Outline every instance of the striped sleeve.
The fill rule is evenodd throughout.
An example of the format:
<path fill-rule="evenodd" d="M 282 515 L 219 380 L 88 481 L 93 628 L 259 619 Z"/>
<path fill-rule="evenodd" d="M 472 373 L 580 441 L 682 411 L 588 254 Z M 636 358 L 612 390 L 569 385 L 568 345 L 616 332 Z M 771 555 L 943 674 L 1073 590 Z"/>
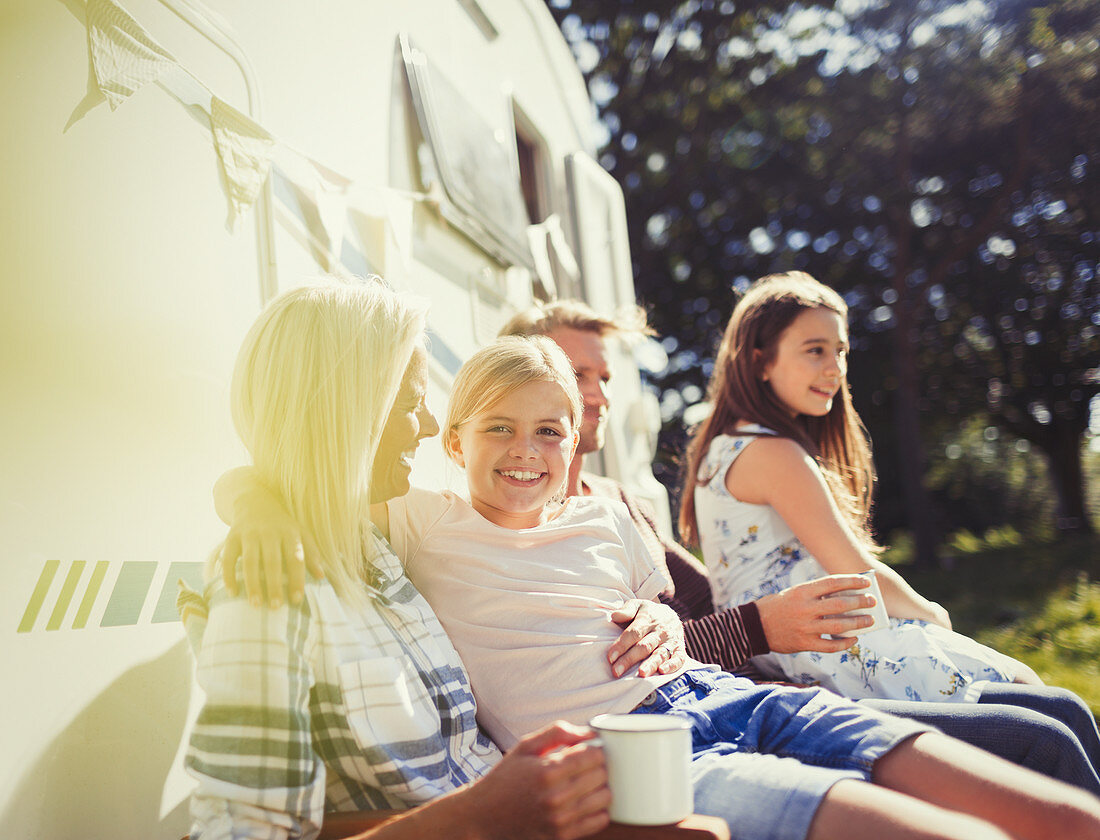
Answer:
<path fill-rule="evenodd" d="M 750 603 L 699 618 L 684 621 L 685 642 L 688 655 L 701 662 L 718 664 L 725 670 L 731 671 L 741 667 L 750 657 L 770 652 L 755 603 Z"/>

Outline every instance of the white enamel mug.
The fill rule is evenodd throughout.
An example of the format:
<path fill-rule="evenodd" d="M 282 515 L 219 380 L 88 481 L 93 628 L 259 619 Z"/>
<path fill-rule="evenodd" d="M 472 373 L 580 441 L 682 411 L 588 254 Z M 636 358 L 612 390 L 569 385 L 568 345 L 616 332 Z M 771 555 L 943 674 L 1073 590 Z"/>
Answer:
<path fill-rule="evenodd" d="M 610 819 L 616 822 L 634 825 L 662 825 L 678 822 L 693 813 L 693 790 L 690 773 L 692 746 L 690 722 L 675 716 L 656 714 L 603 714 L 592 719 L 589 724 L 598 734 L 605 756 L 611 793 Z"/>
<path fill-rule="evenodd" d="M 858 574 L 870 580 L 870 587 L 859 592 L 872 595 L 877 603 L 872 607 L 851 610 L 842 615 L 870 615 L 874 621 L 870 626 L 847 631 L 838 635 L 838 637 L 846 637 L 857 636 L 890 627 L 889 618 L 885 607 L 876 575 L 875 570 L 869 570 Z M 852 594 L 851 590 L 836 593 L 833 597 L 840 597 Z"/>

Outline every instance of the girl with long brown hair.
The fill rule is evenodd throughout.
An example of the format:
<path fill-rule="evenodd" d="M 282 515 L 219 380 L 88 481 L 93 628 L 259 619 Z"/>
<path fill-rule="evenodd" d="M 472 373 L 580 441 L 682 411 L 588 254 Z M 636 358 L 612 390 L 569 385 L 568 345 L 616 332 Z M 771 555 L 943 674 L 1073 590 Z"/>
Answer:
<path fill-rule="evenodd" d="M 713 412 L 695 431 L 689 444 L 680 518 L 681 535 L 702 547 L 718 609 L 738 604 L 826 574 L 876 572 L 890 626 L 863 635 L 853 647 L 838 653 L 768 654 L 753 661 L 770 677 L 824 685 L 847 696 L 911 700 L 975 700 L 986 681 L 1042 683 L 1029 667 L 953 631 L 946 610 L 917 593 L 898 573 L 881 562 L 868 525 L 874 472 L 867 435 L 850 399 L 847 378 L 847 308 L 840 295 L 802 271 L 764 277 L 751 287 L 735 307 L 719 348 L 708 393 Z"/>

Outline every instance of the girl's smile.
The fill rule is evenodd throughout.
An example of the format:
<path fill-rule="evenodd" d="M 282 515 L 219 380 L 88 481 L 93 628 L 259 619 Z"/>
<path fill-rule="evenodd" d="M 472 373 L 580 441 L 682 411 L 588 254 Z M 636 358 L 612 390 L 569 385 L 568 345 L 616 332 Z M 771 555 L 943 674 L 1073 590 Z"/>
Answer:
<path fill-rule="evenodd" d="M 484 412 L 476 415 L 450 434 L 456 461 L 466 469 L 471 505 L 488 520 L 503 527 L 516 529 L 533 527 L 547 521 L 546 505 L 563 488 L 579 436 L 572 423 L 572 407 L 561 386 L 553 382 L 534 380 L 516 388 Z"/>
<path fill-rule="evenodd" d="M 501 470 L 499 474 L 518 483 L 525 485 L 529 485 L 530 483 L 542 478 L 547 473 L 527 470 Z"/>
<path fill-rule="evenodd" d="M 777 341 L 773 360 L 764 366 L 762 377 L 771 387 L 775 395 L 793 415 L 823 416 L 831 410 L 834 398 L 846 378 L 848 345 L 846 323 L 836 312 L 825 308 L 803 310 L 791 323 Z"/>

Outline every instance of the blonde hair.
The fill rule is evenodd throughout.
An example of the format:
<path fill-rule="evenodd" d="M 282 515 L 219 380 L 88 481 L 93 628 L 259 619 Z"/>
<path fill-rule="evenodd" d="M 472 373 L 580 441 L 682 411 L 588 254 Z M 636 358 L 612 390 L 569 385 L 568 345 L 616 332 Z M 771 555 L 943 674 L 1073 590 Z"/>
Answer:
<path fill-rule="evenodd" d="M 564 299 L 540 304 L 512 317 L 500 331 L 499 336 L 524 336 L 547 335 L 560 328 L 566 328 L 595 333 L 602 337 L 611 336 L 650 336 L 655 334 L 654 330 L 648 325 L 646 311 L 638 306 L 631 306 L 621 310 L 611 317 L 600 315 L 581 300 Z"/>
<path fill-rule="evenodd" d="M 232 383 L 232 415 L 240 438 L 249 451 L 259 478 L 284 500 L 293 518 L 314 538 L 328 579 L 342 598 L 359 593 L 363 562 L 363 528 L 369 514 L 371 477 L 378 443 L 415 347 L 423 342 L 426 306 L 389 291 L 375 278 L 364 283 L 329 282 L 293 289 L 272 300 L 249 330 L 238 356 Z"/>
<path fill-rule="evenodd" d="M 822 308 L 836 313 L 847 323 L 848 307 L 836 292 L 802 271 L 765 276 L 752 285 L 734 308 L 719 347 L 707 393 L 712 413 L 693 431 L 687 448 L 679 522 L 680 536 L 691 545 L 699 542 L 693 489 L 713 477 L 699 474 L 701 463 L 715 436 L 734 433 L 738 422 L 756 423 L 799 443 L 817 461 L 834 498 L 858 539 L 868 550 L 877 551 L 868 526 L 875 477 L 867 433 L 851 402 L 847 378 L 843 381 L 829 412 L 823 417 L 798 416 L 794 418 L 760 374 L 774 360 L 781 335 L 802 312 Z"/>
<path fill-rule="evenodd" d="M 460 369 L 454 381 L 442 438 L 444 450 L 448 458 L 457 463 L 453 440 L 459 428 L 474 417 L 487 411 L 514 390 L 531 382 L 552 382 L 559 385 L 570 403 L 572 430 L 579 428 L 583 407 L 574 371 L 566 355 L 555 342 L 542 336 L 504 336 L 473 354 Z"/>

